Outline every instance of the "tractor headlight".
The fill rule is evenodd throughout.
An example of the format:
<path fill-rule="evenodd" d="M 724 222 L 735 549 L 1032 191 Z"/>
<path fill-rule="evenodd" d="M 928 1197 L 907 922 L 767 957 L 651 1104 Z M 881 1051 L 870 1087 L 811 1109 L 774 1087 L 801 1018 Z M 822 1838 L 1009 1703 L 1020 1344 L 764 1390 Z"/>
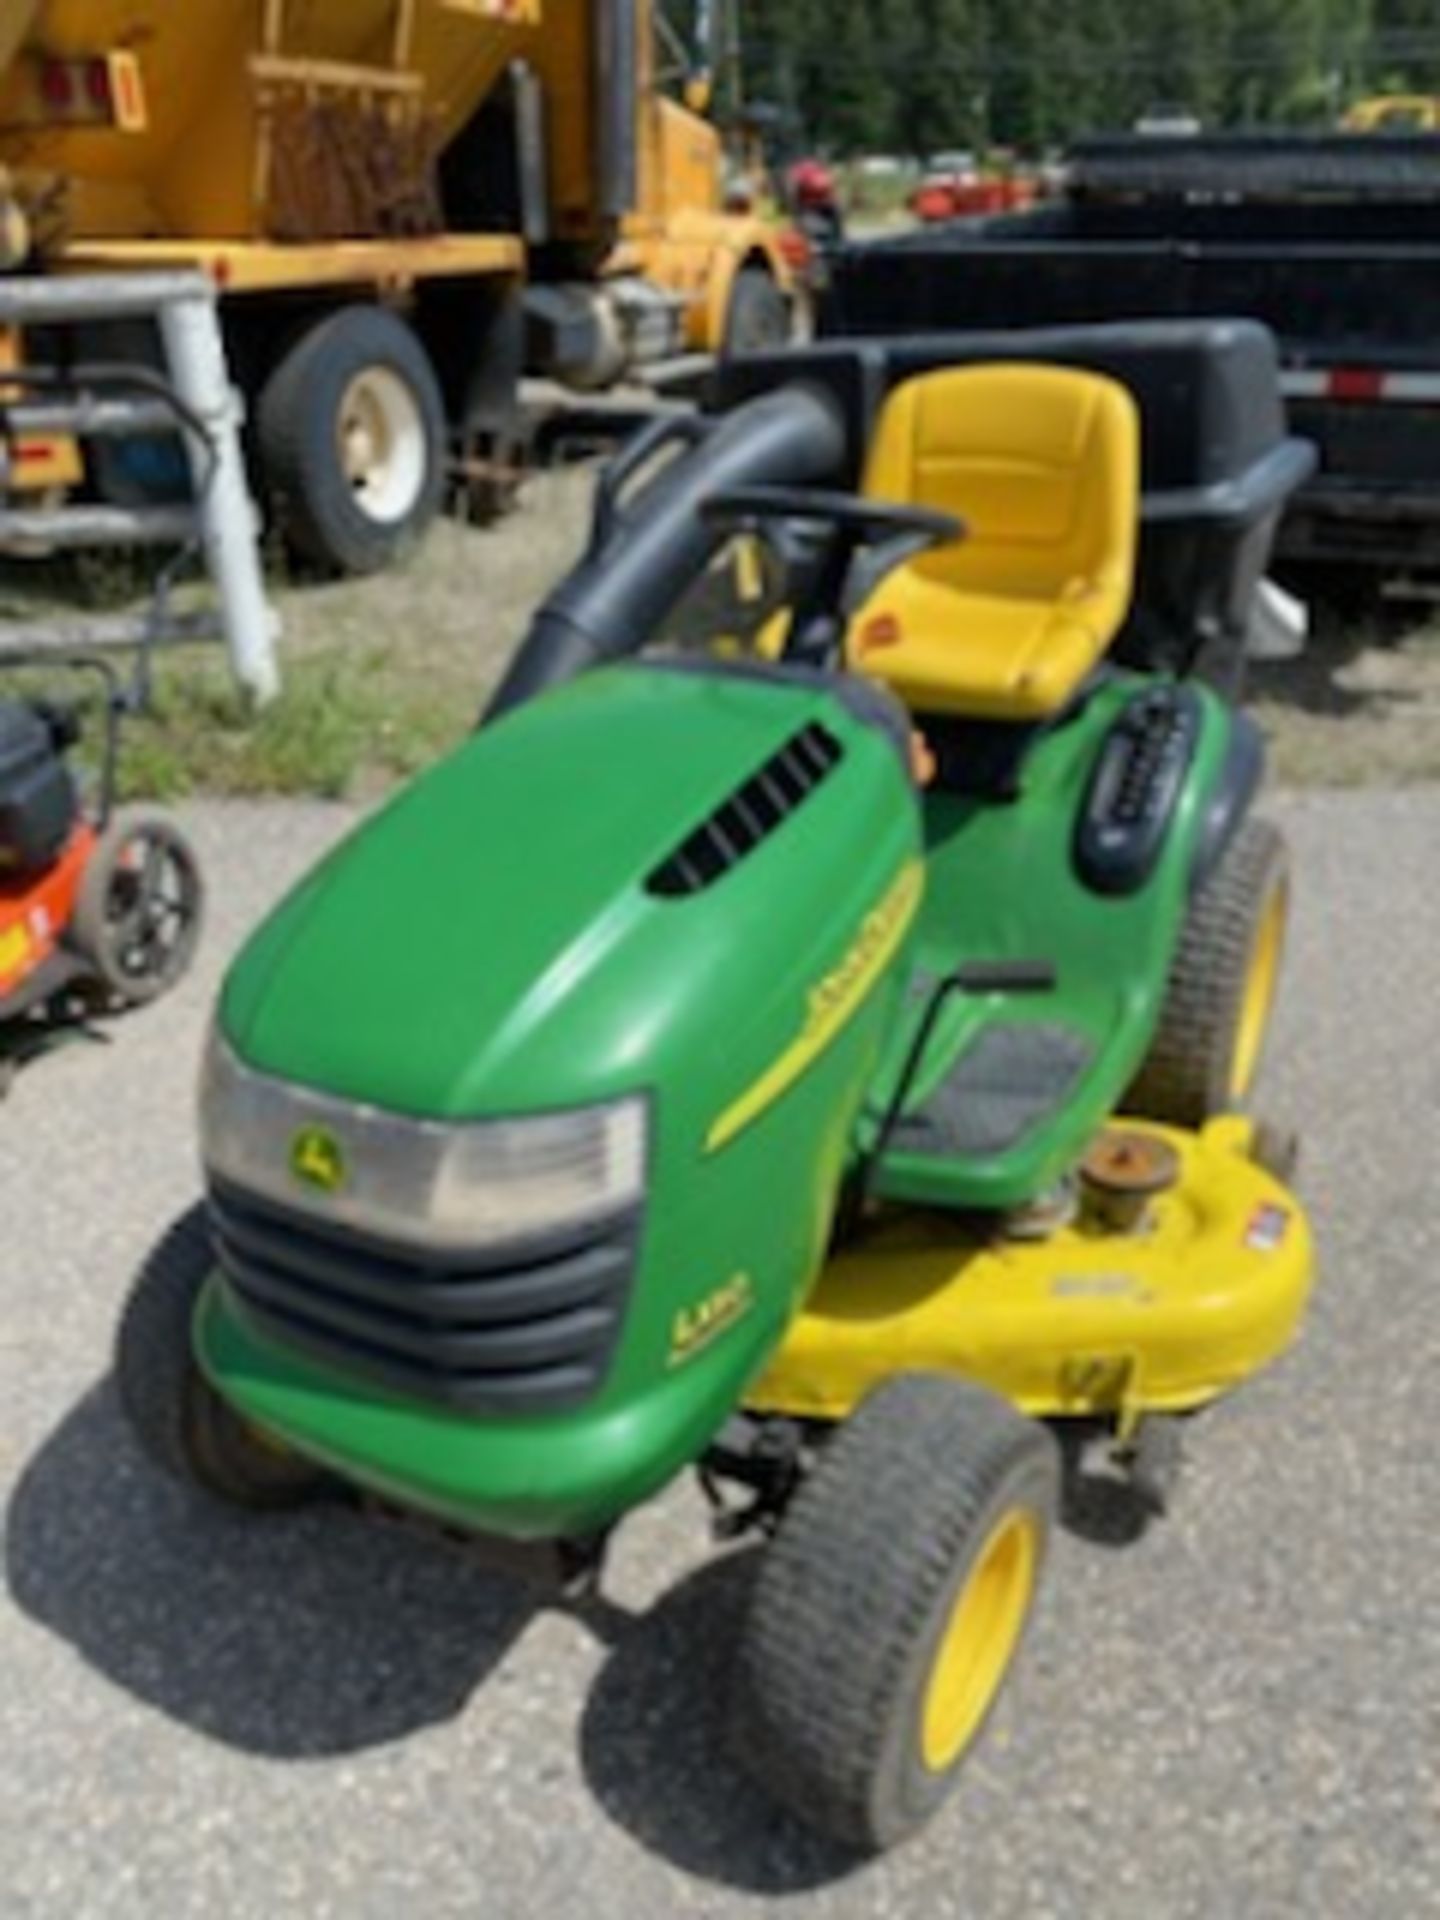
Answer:
<path fill-rule="evenodd" d="M 213 1033 L 202 1074 L 200 1126 L 203 1159 L 210 1174 L 245 1191 L 358 1232 L 441 1251 L 473 1249 L 560 1232 L 625 1211 L 644 1196 L 649 1111 L 642 1097 L 628 1097 L 606 1105 L 506 1119 L 446 1122 L 419 1120 L 324 1094 L 251 1070 Z"/>

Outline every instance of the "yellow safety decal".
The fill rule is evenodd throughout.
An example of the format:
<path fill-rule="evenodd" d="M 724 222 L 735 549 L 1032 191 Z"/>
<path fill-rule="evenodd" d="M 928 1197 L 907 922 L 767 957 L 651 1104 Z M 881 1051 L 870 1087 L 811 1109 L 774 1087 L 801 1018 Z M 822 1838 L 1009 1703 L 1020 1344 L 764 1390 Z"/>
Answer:
<path fill-rule="evenodd" d="M 697 1304 L 678 1311 L 673 1318 L 669 1366 L 674 1367 L 684 1364 L 745 1316 L 754 1305 L 754 1289 L 750 1276 L 743 1272 L 736 1275 Z"/>
<path fill-rule="evenodd" d="M 26 926 L 22 923 L 13 926 L 0 935 L 0 977 L 7 976 L 16 971 L 30 958 L 33 947 L 32 938 Z"/>
<path fill-rule="evenodd" d="M 1267 1254 L 1275 1253 L 1283 1246 L 1289 1231 L 1291 1218 L 1289 1211 L 1283 1207 L 1267 1203 L 1257 1207 L 1250 1217 L 1242 1243 L 1247 1250 Z"/>
<path fill-rule="evenodd" d="M 810 991 L 805 1021 L 799 1034 L 743 1095 L 715 1120 L 706 1139 L 707 1151 L 714 1152 L 725 1145 L 784 1094 L 828 1046 L 858 1010 L 902 942 L 923 894 L 923 864 L 912 860 L 901 871 L 880 903 L 866 917 L 856 940 L 841 962 Z"/>

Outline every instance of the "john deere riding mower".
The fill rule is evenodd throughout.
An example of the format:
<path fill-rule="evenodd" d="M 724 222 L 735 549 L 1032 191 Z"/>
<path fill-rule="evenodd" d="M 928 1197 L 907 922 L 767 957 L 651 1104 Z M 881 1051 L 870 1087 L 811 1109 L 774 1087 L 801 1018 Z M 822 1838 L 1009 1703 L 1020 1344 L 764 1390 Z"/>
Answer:
<path fill-rule="evenodd" d="M 1308 451 L 1284 439 L 1268 335 L 1215 322 L 1014 337 L 985 359 L 947 339 L 826 347 L 735 363 L 710 414 L 648 431 L 601 481 L 590 550 L 548 600 L 476 737 L 348 838 L 274 913 L 231 969 L 211 1035 L 200 1104 L 207 1199 L 162 1242 L 129 1302 L 119 1338 L 119 1387 L 142 1440 L 174 1472 L 242 1505 L 282 1506 L 342 1485 L 583 1577 L 620 1517 L 693 1465 L 719 1507 L 722 1532 L 770 1535 L 738 1637 L 733 1716 L 740 1754 L 796 1814 L 859 1847 L 891 1845 L 936 1810 L 992 1706 L 1029 1616 L 1057 1503 L 1062 1437 L 1154 1500 L 1175 1424 L 1275 1359 L 1294 1335 L 1310 1277 L 1308 1229 L 1247 1109 L 1280 963 L 1288 876 L 1278 833 L 1249 814 L 1262 763 L 1256 732 L 1191 665 L 1236 654 L 1283 499 L 1308 469 Z M 771 597 L 707 648 L 685 645 L 672 611 L 714 569 Z"/>

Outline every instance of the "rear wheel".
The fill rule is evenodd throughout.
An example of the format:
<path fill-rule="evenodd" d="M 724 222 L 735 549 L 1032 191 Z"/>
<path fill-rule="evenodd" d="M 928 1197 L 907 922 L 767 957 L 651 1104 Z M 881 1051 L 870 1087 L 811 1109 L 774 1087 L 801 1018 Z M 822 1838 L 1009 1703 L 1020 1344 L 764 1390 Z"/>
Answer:
<path fill-rule="evenodd" d="M 1172 968 L 1160 1020 L 1151 1048 L 1125 1101 L 1126 1112 L 1177 1126 L 1196 1127 L 1217 1114 L 1245 1107 L 1255 1086 L 1273 1008 L 1283 956 L 1289 904 L 1289 862 L 1281 833 L 1267 820 L 1245 820 L 1215 869 L 1192 899 Z"/>
<path fill-rule="evenodd" d="M 99 840 L 84 874 L 69 940 L 104 993 L 123 1006 L 149 1003 L 175 985 L 191 965 L 202 925 L 204 896 L 198 859 L 189 840 L 168 816 L 126 811 L 115 816 Z"/>
<path fill-rule="evenodd" d="M 738 1661 L 733 1730 L 741 1759 L 773 1796 L 802 1820 L 850 1846 L 875 1851 L 895 1844 L 919 1828 L 940 1807 L 988 1718 L 1021 1641 L 1036 1590 L 1058 1496 L 1058 1453 L 1048 1432 L 984 1389 L 943 1375 L 900 1375 L 877 1390 L 840 1430 L 794 1499 L 762 1563 Z"/>
<path fill-rule="evenodd" d="M 443 399 L 430 360 L 415 333 L 398 317 L 378 307 L 355 306 L 336 312 L 304 333 L 273 371 L 260 396 L 257 425 L 261 464 L 281 530 L 300 554 L 327 571 L 362 575 L 390 566 L 429 527 L 442 506 L 445 478 L 446 427 Z"/>
<path fill-rule="evenodd" d="M 196 1206 L 177 1220 L 148 1257 L 126 1302 L 117 1336 L 114 1366 L 120 1401 L 133 1432 L 152 1461 L 173 1478 L 198 1487 L 229 1504 L 264 1510 L 297 1506 L 317 1496 L 326 1484 L 324 1475 L 308 1463 L 274 1445 L 247 1427 L 210 1386 L 194 1359 L 191 1329 L 198 1298 L 215 1264 L 204 1206 Z"/>

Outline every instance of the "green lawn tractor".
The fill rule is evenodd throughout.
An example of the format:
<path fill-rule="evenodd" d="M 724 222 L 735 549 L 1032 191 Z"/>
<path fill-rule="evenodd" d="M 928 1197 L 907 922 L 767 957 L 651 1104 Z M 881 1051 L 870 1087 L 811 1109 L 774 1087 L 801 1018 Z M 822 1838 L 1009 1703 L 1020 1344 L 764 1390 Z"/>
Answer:
<path fill-rule="evenodd" d="M 1032 1609 L 1067 1454 L 1162 1505 L 1180 1421 L 1274 1360 L 1295 1334 L 1310 1281 L 1311 1241 L 1272 1135 L 1248 1111 L 1283 948 L 1288 869 L 1277 831 L 1251 815 L 1263 753 L 1232 697 L 1251 603 L 1285 498 L 1309 469 L 1309 450 L 1284 437 L 1270 336 L 1218 321 L 1017 335 L 984 348 L 944 338 L 824 345 L 734 362 L 705 414 L 661 420 L 618 456 L 599 483 L 589 550 L 546 601 L 476 736 L 353 833 L 271 915 L 229 972 L 210 1039 L 200 1105 L 206 1200 L 162 1241 L 129 1299 L 118 1338 L 118 1386 L 142 1442 L 172 1472 L 242 1506 L 286 1506 L 343 1487 L 582 1581 L 623 1516 L 693 1466 L 717 1506 L 719 1532 L 767 1537 L 735 1648 L 733 1721 L 739 1755 L 796 1815 L 861 1850 L 893 1845 L 936 1811 L 993 1705 Z"/>

